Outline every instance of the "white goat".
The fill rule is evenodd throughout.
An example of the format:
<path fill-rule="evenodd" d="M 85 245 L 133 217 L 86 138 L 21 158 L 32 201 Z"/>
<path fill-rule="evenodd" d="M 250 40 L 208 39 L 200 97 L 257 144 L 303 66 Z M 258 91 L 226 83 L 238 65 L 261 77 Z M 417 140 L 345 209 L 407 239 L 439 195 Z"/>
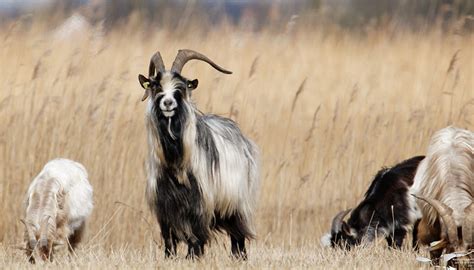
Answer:
<path fill-rule="evenodd" d="M 32 263 L 35 262 L 33 254 L 37 246 L 40 255 L 43 260 L 52 260 L 53 246 L 69 243 L 69 250 L 72 251 L 80 241 L 84 231 L 86 219 L 90 216 L 93 208 L 93 190 L 88 181 L 88 176 L 86 170 L 83 165 L 74 161 L 66 159 L 55 159 L 48 162 L 30 185 L 26 194 L 25 209 L 25 219 L 21 221 L 25 224 L 25 230 L 26 252 Z"/>
<path fill-rule="evenodd" d="M 474 232 L 473 228 L 474 208 L 474 133 L 470 131 L 453 127 L 447 127 L 436 132 L 431 139 L 425 159 L 420 163 L 410 192 L 420 199 L 418 203 L 421 209 L 422 218 L 415 227 L 414 236 L 420 244 L 426 245 L 438 240 L 437 245 L 432 245 L 430 249 L 432 258 L 438 258 L 444 250 L 450 252 L 474 248 Z M 460 240 L 458 230 L 463 233 Z"/>

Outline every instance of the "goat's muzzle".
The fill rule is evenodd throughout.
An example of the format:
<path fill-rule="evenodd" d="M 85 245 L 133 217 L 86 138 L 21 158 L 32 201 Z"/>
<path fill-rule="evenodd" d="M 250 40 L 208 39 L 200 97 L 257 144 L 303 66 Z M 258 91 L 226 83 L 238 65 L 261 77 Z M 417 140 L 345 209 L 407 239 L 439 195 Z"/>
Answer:
<path fill-rule="evenodd" d="M 437 200 L 417 195 L 412 195 L 419 199 L 424 201 L 433 207 L 439 215 L 443 221 L 448 239 L 447 238 L 449 246 L 457 247 L 459 244 L 459 240 L 457 232 L 457 227 L 454 220 L 453 215 L 452 217 L 453 210 L 445 204 Z"/>

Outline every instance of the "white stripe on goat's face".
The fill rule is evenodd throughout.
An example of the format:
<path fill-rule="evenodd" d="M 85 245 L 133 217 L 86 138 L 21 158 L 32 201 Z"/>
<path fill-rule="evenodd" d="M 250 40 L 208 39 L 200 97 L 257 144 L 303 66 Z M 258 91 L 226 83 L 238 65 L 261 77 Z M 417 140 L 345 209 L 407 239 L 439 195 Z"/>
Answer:
<path fill-rule="evenodd" d="M 165 117 L 171 117 L 175 114 L 175 110 L 176 110 L 178 106 L 178 102 L 176 99 L 176 93 L 180 91 L 180 95 L 185 96 L 186 87 L 185 83 L 178 77 L 173 75 L 172 73 L 166 72 L 162 77 L 160 81 L 161 91 L 156 94 L 156 100 L 159 101 L 159 107 Z"/>

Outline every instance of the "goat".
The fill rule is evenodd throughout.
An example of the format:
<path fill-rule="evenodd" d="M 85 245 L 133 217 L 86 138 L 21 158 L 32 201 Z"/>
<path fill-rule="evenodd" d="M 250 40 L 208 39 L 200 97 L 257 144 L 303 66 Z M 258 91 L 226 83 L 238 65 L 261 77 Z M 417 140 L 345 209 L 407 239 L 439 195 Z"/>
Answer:
<path fill-rule="evenodd" d="M 200 53 L 189 50 L 179 50 L 171 70 L 166 70 L 159 52 L 155 53 L 150 61 L 148 78 L 140 74 L 139 81 L 145 92 L 142 102 L 149 97 L 146 112 L 146 125 L 148 133 L 149 155 L 147 165 L 148 178 L 147 182 L 146 195 L 149 206 L 156 216 L 160 227 L 165 246 L 165 257 L 176 256 L 176 245 L 182 241 L 188 244 L 188 258 L 200 257 L 204 252 L 204 246 L 208 242 L 212 232 L 225 231 L 230 235 L 232 255 L 238 258 L 247 259 L 245 240 L 255 238 L 253 216 L 259 183 L 258 150 L 255 144 L 244 136 L 235 122 L 229 119 L 215 115 L 201 114 L 191 100 L 191 92 L 197 88 L 198 80 L 189 80 L 181 75 L 182 68 L 189 60 L 196 59 L 206 62 L 222 73 L 231 74 Z"/>
<path fill-rule="evenodd" d="M 429 249 L 431 258 L 436 262 L 444 251 L 448 253 L 459 251 L 465 251 L 474 248 L 474 199 L 474 132 L 454 127 L 447 127 L 436 132 L 432 137 L 428 147 L 426 159 L 421 162 L 417 172 L 410 192 L 420 200 L 413 198 L 411 204 L 418 204 L 422 214 L 422 218 L 418 220 L 414 230 L 414 241 L 421 245 L 431 245 Z"/>
<path fill-rule="evenodd" d="M 54 247 L 68 243 L 69 250 L 72 251 L 81 240 L 84 232 L 86 219 L 90 216 L 93 208 L 93 190 L 88 181 L 88 176 L 85 167 L 77 162 L 67 159 L 55 159 L 48 162 L 39 174 L 34 178 L 27 191 L 25 203 L 25 218 L 21 220 L 25 227 L 25 238 L 26 246 L 25 251 L 31 263 L 35 262 L 33 254 L 37 247 L 42 260 L 52 260 Z"/>
<path fill-rule="evenodd" d="M 393 246 L 400 248 L 407 233 L 416 219 L 416 209 L 410 207 L 409 202 L 410 196 L 408 192 L 413 180 L 418 165 L 425 156 L 417 156 L 406 160 L 390 168 L 383 168 L 377 173 L 367 191 L 364 198 L 352 212 L 347 222 L 343 221 L 344 217 L 351 212 L 351 209 L 342 211 L 335 216 L 332 222 L 331 232 L 322 237 L 321 243 L 325 246 L 349 248 L 353 246 L 361 244 L 364 239 L 368 242 L 372 242 L 378 234 L 385 236 L 389 246 Z"/>

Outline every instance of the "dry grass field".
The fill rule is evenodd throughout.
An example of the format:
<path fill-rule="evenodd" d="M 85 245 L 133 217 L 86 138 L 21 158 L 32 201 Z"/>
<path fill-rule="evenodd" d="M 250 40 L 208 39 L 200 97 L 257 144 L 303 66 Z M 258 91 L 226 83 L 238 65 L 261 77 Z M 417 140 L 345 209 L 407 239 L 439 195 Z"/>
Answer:
<path fill-rule="evenodd" d="M 48 160 L 57 157 L 67 157 L 83 163 L 88 170 L 94 190 L 95 209 L 90 219 L 86 238 L 74 257 L 60 256 L 47 268 L 195 268 L 311 268 L 348 269 L 420 268 L 408 246 L 402 251 L 391 251 L 382 243 L 369 248 L 344 252 L 323 249 L 318 242 L 338 210 L 352 206 L 361 199 L 372 177 L 380 167 L 423 153 L 430 136 L 434 131 L 451 124 L 474 130 L 474 35 L 435 31 L 413 33 L 387 29 L 370 31 L 362 36 L 345 32 L 301 27 L 292 31 L 251 33 L 226 25 L 205 33 L 198 28 L 175 32 L 170 30 L 145 28 L 133 21 L 104 35 L 86 34 L 79 38 L 57 40 L 39 23 L 25 29 L 21 24 L 1 28 L 0 36 L 0 268 L 30 268 L 24 253 L 12 247 L 23 240 L 23 228 L 21 222 L 23 196 L 30 182 Z M 201 110 L 229 117 L 237 121 L 245 133 L 259 145 L 261 152 L 261 189 L 257 219 L 258 239 L 250 245 L 249 262 L 231 261 L 228 240 L 220 237 L 212 243 L 203 259 L 197 262 L 184 260 L 184 247 L 176 260 L 165 261 L 158 227 L 144 200 L 146 144 L 144 118 L 145 104 L 139 101 L 143 93 L 136 76 L 147 71 L 150 56 L 159 48 L 168 66 L 179 48 L 189 48 L 202 52 L 221 65 L 233 71 L 232 75 L 221 74 L 200 62 L 192 62 L 182 71 L 185 76 L 199 79 L 200 85 L 193 97 Z"/>

